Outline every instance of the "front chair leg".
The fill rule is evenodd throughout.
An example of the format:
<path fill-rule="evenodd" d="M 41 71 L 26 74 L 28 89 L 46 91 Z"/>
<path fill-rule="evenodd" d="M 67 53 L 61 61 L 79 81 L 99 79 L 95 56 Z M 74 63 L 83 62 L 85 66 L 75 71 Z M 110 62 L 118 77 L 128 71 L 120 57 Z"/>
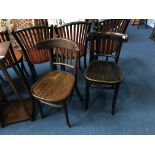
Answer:
<path fill-rule="evenodd" d="M 75 87 L 76 91 L 81 101 L 83 101 L 83 99 L 77 85 L 77 84 L 76 82 Z"/>
<path fill-rule="evenodd" d="M 87 67 L 86 60 L 86 56 L 87 56 L 85 53 L 84 58 L 84 64 L 85 70 Z"/>
<path fill-rule="evenodd" d="M 39 111 L 41 115 L 41 118 L 44 118 L 45 117 L 42 106 L 39 100 L 36 100 Z"/>
<path fill-rule="evenodd" d="M 67 107 L 65 103 L 63 103 L 64 112 L 66 120 L 66 122 L 69 128 L 71 128 L 70 121 L 69 123 L 68 111 Z"/>
<path fill-rule="evenodd" d="M 115 87 L 114 92 L 112 104 L 112 115 L 116 114 L 115 113 L 115 107 L 118 94 L 120 83 L 118 83 Z"/>
<path fill-rule="evenodd" d="M 32 100 L 32 109 L 31 120 L 34 121 L 36 117 L 36 109 L 35 98 L 34 100 L 33 96 L 31 96 Z"/>
<path fill-rule="evenodd" d="M 86 97 L 86 104 L 85 109 L 88 110 L 89 98 L 89 84 L 87 80 L 86 81 L 86 85 L 85 89 Z"/>
<path fill-rule="evenodd" d="M 25 73 L 27 75 L 25 76 L 29 76 L 29 75 L 24 64 L 23 59 L 21 62 L 21 67 Z"/>
<path fill-rule="evenodd" d="M 79 62 L 79 67 L 80 71 L 82 71 L 81 64 L 81 60 L 80 56 L 78 60 Z"/>

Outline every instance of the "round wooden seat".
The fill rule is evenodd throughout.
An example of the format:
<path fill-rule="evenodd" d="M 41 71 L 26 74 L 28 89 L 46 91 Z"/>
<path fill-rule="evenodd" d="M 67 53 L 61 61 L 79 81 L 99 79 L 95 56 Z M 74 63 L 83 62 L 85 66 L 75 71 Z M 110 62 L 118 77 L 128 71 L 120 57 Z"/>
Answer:
<path fill-rule="evenodd" d="M 46 74 L 46 75 L 41 78 L 32 86 L 31 91 L 34 97 L 39 98 L 37 99 L 50 103 L 48 102 L 56 103 L 61 102 L 65 100 L 71 95 L 72 91 L 74 85 L 75 77 L 73 74 L 63 71 L 53 71 Z"/>
<path fill-rule="evenodd" d="M 95 61 L 91 63 L 88 67 L 85 72 L 85 76 L 86 80 L 88 80 L 92 82 L 103 83 L 110 84 L 117 83 L 121 82 L 122 78 L 122 74 L 119 67 L 116 63 L 112 62 L 102 61 Z"/>

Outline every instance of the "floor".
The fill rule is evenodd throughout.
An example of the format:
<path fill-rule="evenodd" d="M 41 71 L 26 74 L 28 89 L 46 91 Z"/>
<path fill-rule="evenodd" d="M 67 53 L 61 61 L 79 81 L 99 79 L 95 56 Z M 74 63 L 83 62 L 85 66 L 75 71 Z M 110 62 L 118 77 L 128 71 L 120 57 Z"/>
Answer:
<path fill-rule="evenodd" d="M 135 26 L 129 25 L 126 33 L 129 35 L 129 39 L 127 43 L 123 44 L 119 64 L 122 69 L 124 77 L 123 81 L 121 85 L 117 101 L 116 113 L 113 117 L 111 114 L 111 106 L 113 91 L 111 90 L 105 90 L 92 88 L 90 92 L 90 107 L 88 111 L 84 111 L 84 103 L 81 102 L 75 92 L 73 97 L 69 105 L 69 114 L 70 120 L 72 124 L 72 128 L 68 128 L 66 125 L 64 115 L 62 109 L 55 109 L 45 106 L 44 109 L 47 115 L 44 119 L 37 118 L 35 122 L 27 121 L 23 122 L 9 125 L 4 128 L 0 128 L 0 134 L 3 135 L 50 135 L 48 134 L 55 135 L 112 135 L 151 134 L 155 134 L 155 66 L 155 42 L 148 38 L 151 34 L 152 30 L 151 28 L 146 28 L 141 25 L 139 29 Z M 80 90 L 84 98 L 85 82 L 83 77 L 80 73 L 78 77 L 78 82 Z M 43 65 L 37 65 L 37 71 L 41 74 L 45 73 L 49 69 L 47 63 Z M 11 91 L 10 87 L 5 83 L 3 86 L 7 95 L 11 99 L 16 97 Z M 18 83 L 18 89 L 21 89 L 21 94 L 25 97 L 27 97 L 25 90 L 24 91 Z M 11 69 L 9 71 L 17 84 L 18 80 Z"/>

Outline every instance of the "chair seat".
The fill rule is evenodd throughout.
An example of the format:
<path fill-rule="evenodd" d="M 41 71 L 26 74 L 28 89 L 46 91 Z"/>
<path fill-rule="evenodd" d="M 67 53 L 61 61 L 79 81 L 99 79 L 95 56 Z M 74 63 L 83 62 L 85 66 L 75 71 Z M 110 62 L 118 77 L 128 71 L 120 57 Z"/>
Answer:
<path fill-rule="evenodd" d="M 86 80 L 92 81 L 96 83 L 99 83 L 112 84 L 121 82 L 122 78 L 122 74 L 119 67 L 116 63 L 112 62 L 100 61 L 95 61 L 91 63 L 88 67 L 85 72 L 85 76 Z"/>
<path fill-rule="evenodd" d="M 32 95 L 38 99 L 48 103 L 49 105 L 49 102 L 53 103 L 57 103 L 62 102 L 65 100 L 71 95 L 74 84 L 75 78 L 73 74 L 67 72 L 61 71 L 53 71 L 48 73 L 41 78 L 33 85 L 31 89 Z"/>
<path fill-rule="evenodd" d="M 20 51 L 14 51 L 14 52 L 17 62 L 15 62 L 14 58 L 13 60 L 14 64 L 15 64 L 22 60 L 23 56 L 22 52 Z M 9 62 L 10 61 L 5 61 L 5 64 L 7 68 L 11 66 Z"/>

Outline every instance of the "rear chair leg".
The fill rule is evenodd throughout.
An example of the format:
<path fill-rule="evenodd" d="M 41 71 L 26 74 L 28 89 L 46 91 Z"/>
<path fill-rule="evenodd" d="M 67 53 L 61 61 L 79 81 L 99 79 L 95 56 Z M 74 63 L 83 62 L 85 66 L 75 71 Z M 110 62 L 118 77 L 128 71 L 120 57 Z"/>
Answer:
<path fill-rule="evenodd" d="M 86 90 L 85 94 L 86 92 L 86 102 L 85 109 L 88 110 L 89 98 L 89 84 L 87 80 L 86 82 L 86 87 L 84 88 L 86 88 L 85 92 Z"/>
<path fill-rule="evenodd" d="M 64 112 L 66 120 L 67 125 L 70 129 L 71 128 L 71 124 L 70 124 L 68 115 L 68 111 L 67 107 L 65 103 L 63 103 Z"/>
<path fill-rule="evenodd" d="M 44 117 L 45 117 L 42 106 L 39 100 L 36 100 L 39 111 L 41 115 L 42 120 Z"/>
<path fill-rule="evenodd" d="M 115 107 L 118 94 L 120 83 L 116 85 L 114 91 L 113 99 L 112 104 L 112 115 L 116 114 L 115 113 Z"/>

